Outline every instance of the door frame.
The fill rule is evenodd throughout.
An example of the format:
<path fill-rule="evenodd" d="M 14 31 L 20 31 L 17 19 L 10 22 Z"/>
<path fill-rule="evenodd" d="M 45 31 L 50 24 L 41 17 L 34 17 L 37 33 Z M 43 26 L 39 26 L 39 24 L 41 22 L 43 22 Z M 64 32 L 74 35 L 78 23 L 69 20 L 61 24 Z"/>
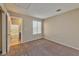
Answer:
<path fill-rule="evenodd" d="M 9 52 L 10 49 L 8 36 L 8 20 L 10 19 L 9 15 L 10 16 L 8 12 L 6 15 L 6 52 Z"/>
<path fill-rule="evenodd" d="M 9 23 L 8 25 L 8 20 L 12 18 L 10 17 L 18 18 L 22 19 L 21 30 L 21 42 L 19 43 L 22 43 L 23 35 L 23 19 L 21 17 L 11 16 L 10 15 L 8 12 L 6 18 L 7 18 L 6 25 L 6 30 L 7 28 L 6 33 L 7 31 L 6 36 L 7 37 L 6 44 L 6 52 L 9 52 L 10 48 L 10 42 L 8 36 L 9 31 L 8 30 L 9 28 L 8 27 Z"/>

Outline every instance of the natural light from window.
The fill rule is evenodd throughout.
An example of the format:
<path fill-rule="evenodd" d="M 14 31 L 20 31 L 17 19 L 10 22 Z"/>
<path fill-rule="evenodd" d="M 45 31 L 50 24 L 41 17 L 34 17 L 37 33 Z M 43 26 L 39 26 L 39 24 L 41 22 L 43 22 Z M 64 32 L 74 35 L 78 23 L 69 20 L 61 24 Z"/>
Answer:
<path fill-rule="evenodd" d="M 40 34 L 42 31 L 41 32 L 42 28 L 41 21 L 39 21 L 33 20 L 33 34 Z"/>

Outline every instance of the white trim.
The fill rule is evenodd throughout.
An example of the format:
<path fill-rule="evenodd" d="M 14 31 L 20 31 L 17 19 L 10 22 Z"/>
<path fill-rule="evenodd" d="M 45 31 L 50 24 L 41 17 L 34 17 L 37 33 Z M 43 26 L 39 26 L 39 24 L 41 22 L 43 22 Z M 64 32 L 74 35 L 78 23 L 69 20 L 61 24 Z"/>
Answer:
<path fill-rule="evenodd" d="M 79 50 L 79 48 L 72 46 L 68 44 L 57 41 L 51 39 L 51 38 L 44 36 L 45 39 L 52 41 L 65 46 L 78 50 Z"/>

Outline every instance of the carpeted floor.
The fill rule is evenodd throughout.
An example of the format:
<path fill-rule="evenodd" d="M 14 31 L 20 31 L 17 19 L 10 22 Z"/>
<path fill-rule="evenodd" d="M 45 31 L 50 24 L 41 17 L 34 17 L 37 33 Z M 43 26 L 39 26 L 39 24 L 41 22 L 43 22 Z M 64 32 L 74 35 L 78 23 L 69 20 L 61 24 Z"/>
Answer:
<path fill-rule="evenodd" d="M 58 44 L 54 42 L 49 41 L 49 40 L 44 39 L 41 39 L 33 41 L 27 43 L 19 44 L 20 45 L 11 46 L 10 50 L 11 51 L 7 53 L 6 56 L 79 56 L 79 51 L 72 48 L 67 47 L 60 44 Z"/>

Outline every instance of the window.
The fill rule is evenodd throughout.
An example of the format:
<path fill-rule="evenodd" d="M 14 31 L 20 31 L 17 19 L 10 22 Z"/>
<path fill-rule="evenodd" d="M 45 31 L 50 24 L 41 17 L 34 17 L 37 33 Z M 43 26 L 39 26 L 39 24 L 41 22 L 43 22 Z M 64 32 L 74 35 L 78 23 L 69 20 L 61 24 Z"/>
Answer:
<path fill-rule="evenodd" d="M 41 26 L 41 21 L 38 21 L 34 20 L 33 23 L 33 34 L 39 34 L 43 31 L 41 31 L 42 27 L 41 29 L 42 24 Z"/>
<path fill-rule="evenodd" d="M 41 33 L 41 22 L 38 22 L 38 34 Z"/>
<path fill-rule="evenodd" d="M 37 34 L 38 30 L 37 32 L 37 21 L 33 21 L 33 34 Z"/>

